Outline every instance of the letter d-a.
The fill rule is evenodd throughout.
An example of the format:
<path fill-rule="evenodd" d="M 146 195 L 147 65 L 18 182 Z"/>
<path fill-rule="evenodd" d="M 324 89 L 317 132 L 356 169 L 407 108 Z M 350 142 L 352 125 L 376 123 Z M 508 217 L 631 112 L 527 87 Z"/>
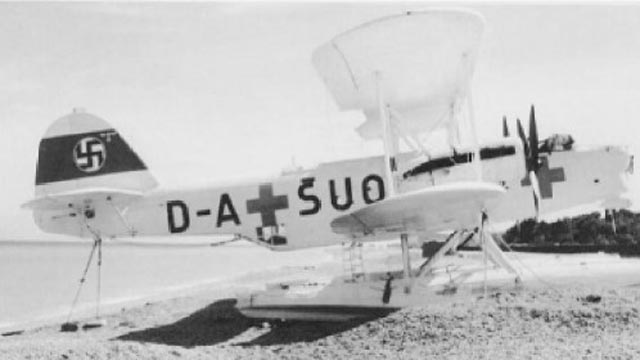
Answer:
<path fill-rule="evenodd" d="M 179 200 L 167 201 L 167 210 L 169 233 L 180 233 L 185 231 L 189 226 L 190 222 L 188 208 L 186 204 L 182 201 Z M 181 220 L 176 224 L 176 219 Z"/>

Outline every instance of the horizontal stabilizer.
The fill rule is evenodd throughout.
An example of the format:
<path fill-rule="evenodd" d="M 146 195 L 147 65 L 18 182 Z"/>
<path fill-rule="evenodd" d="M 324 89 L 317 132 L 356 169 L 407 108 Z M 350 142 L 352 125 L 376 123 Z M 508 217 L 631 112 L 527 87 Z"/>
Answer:
<path fill-rule="evenodd" d="M 75 209 L 85 205 L 109 201 L 114 204 L 123 205 L 128 203 L 140 197 L 144 194 L 138 191 L 117 189 L 101 188 L 86 188 L 84 189 L 75 190 L 48 195 L 38 197 L 22 205 L 22 208 L 36 210 L 61 210 L 70 208 Z"/>
<path fill-rule="evenodd" d="M 416 191 L 398 195 L 367 206 L 351 213 L 334 219 L 331 224 L 332 229 L 335 233 L 358 236 L 374 235 L 379 232 L 394 233 L 411 233 L 449 229 L 467 228 L 478 225 L 480 212 L 486 207 L 486 201 L 497 197 L 505 193 L 505 189 L 499 185 L 483 182 L 463 182 L 450 184 L 439 185 Z"/>

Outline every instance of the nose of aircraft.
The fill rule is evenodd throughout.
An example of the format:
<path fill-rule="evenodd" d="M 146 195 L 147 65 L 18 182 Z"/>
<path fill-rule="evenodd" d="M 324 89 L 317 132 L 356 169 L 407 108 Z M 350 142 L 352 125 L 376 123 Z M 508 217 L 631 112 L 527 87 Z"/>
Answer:
<path fill-rule="evenodd" d="M 618 209 L 631 207 L 632 203 L 630 197 L 631 188 L 633 184 L 630 177 L 634 172 L 634 156 L 627 147 L 611 146 L 608 151 L 617 155 L 613 161 L 618 164 L 619 167 L 616 173 L 619 178 L 619 188 L 609 192 L 609 196 L 603 200 L 602 205 L 605 209 Z"/>

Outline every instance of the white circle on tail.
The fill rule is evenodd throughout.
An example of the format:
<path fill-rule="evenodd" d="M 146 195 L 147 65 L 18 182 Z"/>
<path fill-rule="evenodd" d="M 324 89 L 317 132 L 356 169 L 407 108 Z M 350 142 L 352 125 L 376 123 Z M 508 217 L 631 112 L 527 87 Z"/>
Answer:
<path fill-rule="evenodd" d="M 101 169 L 105 162 L 107 154 L 105 145 L 99 138 L 93 137 L 84 137 L 75 146 L 73 152 L 73 157 L 76 167 L 83 172 L 92 173 Z"/>

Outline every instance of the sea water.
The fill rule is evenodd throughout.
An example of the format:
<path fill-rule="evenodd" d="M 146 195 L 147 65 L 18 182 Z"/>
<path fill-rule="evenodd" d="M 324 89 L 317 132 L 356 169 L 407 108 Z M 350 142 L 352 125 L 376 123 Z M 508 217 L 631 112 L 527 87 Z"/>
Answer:
<path fill-rule="evenodd" d="M 103 304 L 132 302 L 162 294 L 182 292 L 186 289 L 204 284 L 215 286 L 216 282 L 253 272 L 287 266 L 306 266 L 328 260 L 332 256 L 324 250 L 306 250 L 306 255 L 299 252 L 275 252 L 243 241 L 215 247 L 208 244 L 149 244 L 144 242 L 128 243 L 104 241 L 101 286 L 101 300 Z M 30 322 L 51 318 L 62 317 L 68 313 L 92 246 L 91 242 L 0 241 L 0 329 L 8 329 Z M 97 289 L 97 272 L 94 257 L 94 262 L 88 274 L 78 302 L 80 308 L 95 304 Z"/>

